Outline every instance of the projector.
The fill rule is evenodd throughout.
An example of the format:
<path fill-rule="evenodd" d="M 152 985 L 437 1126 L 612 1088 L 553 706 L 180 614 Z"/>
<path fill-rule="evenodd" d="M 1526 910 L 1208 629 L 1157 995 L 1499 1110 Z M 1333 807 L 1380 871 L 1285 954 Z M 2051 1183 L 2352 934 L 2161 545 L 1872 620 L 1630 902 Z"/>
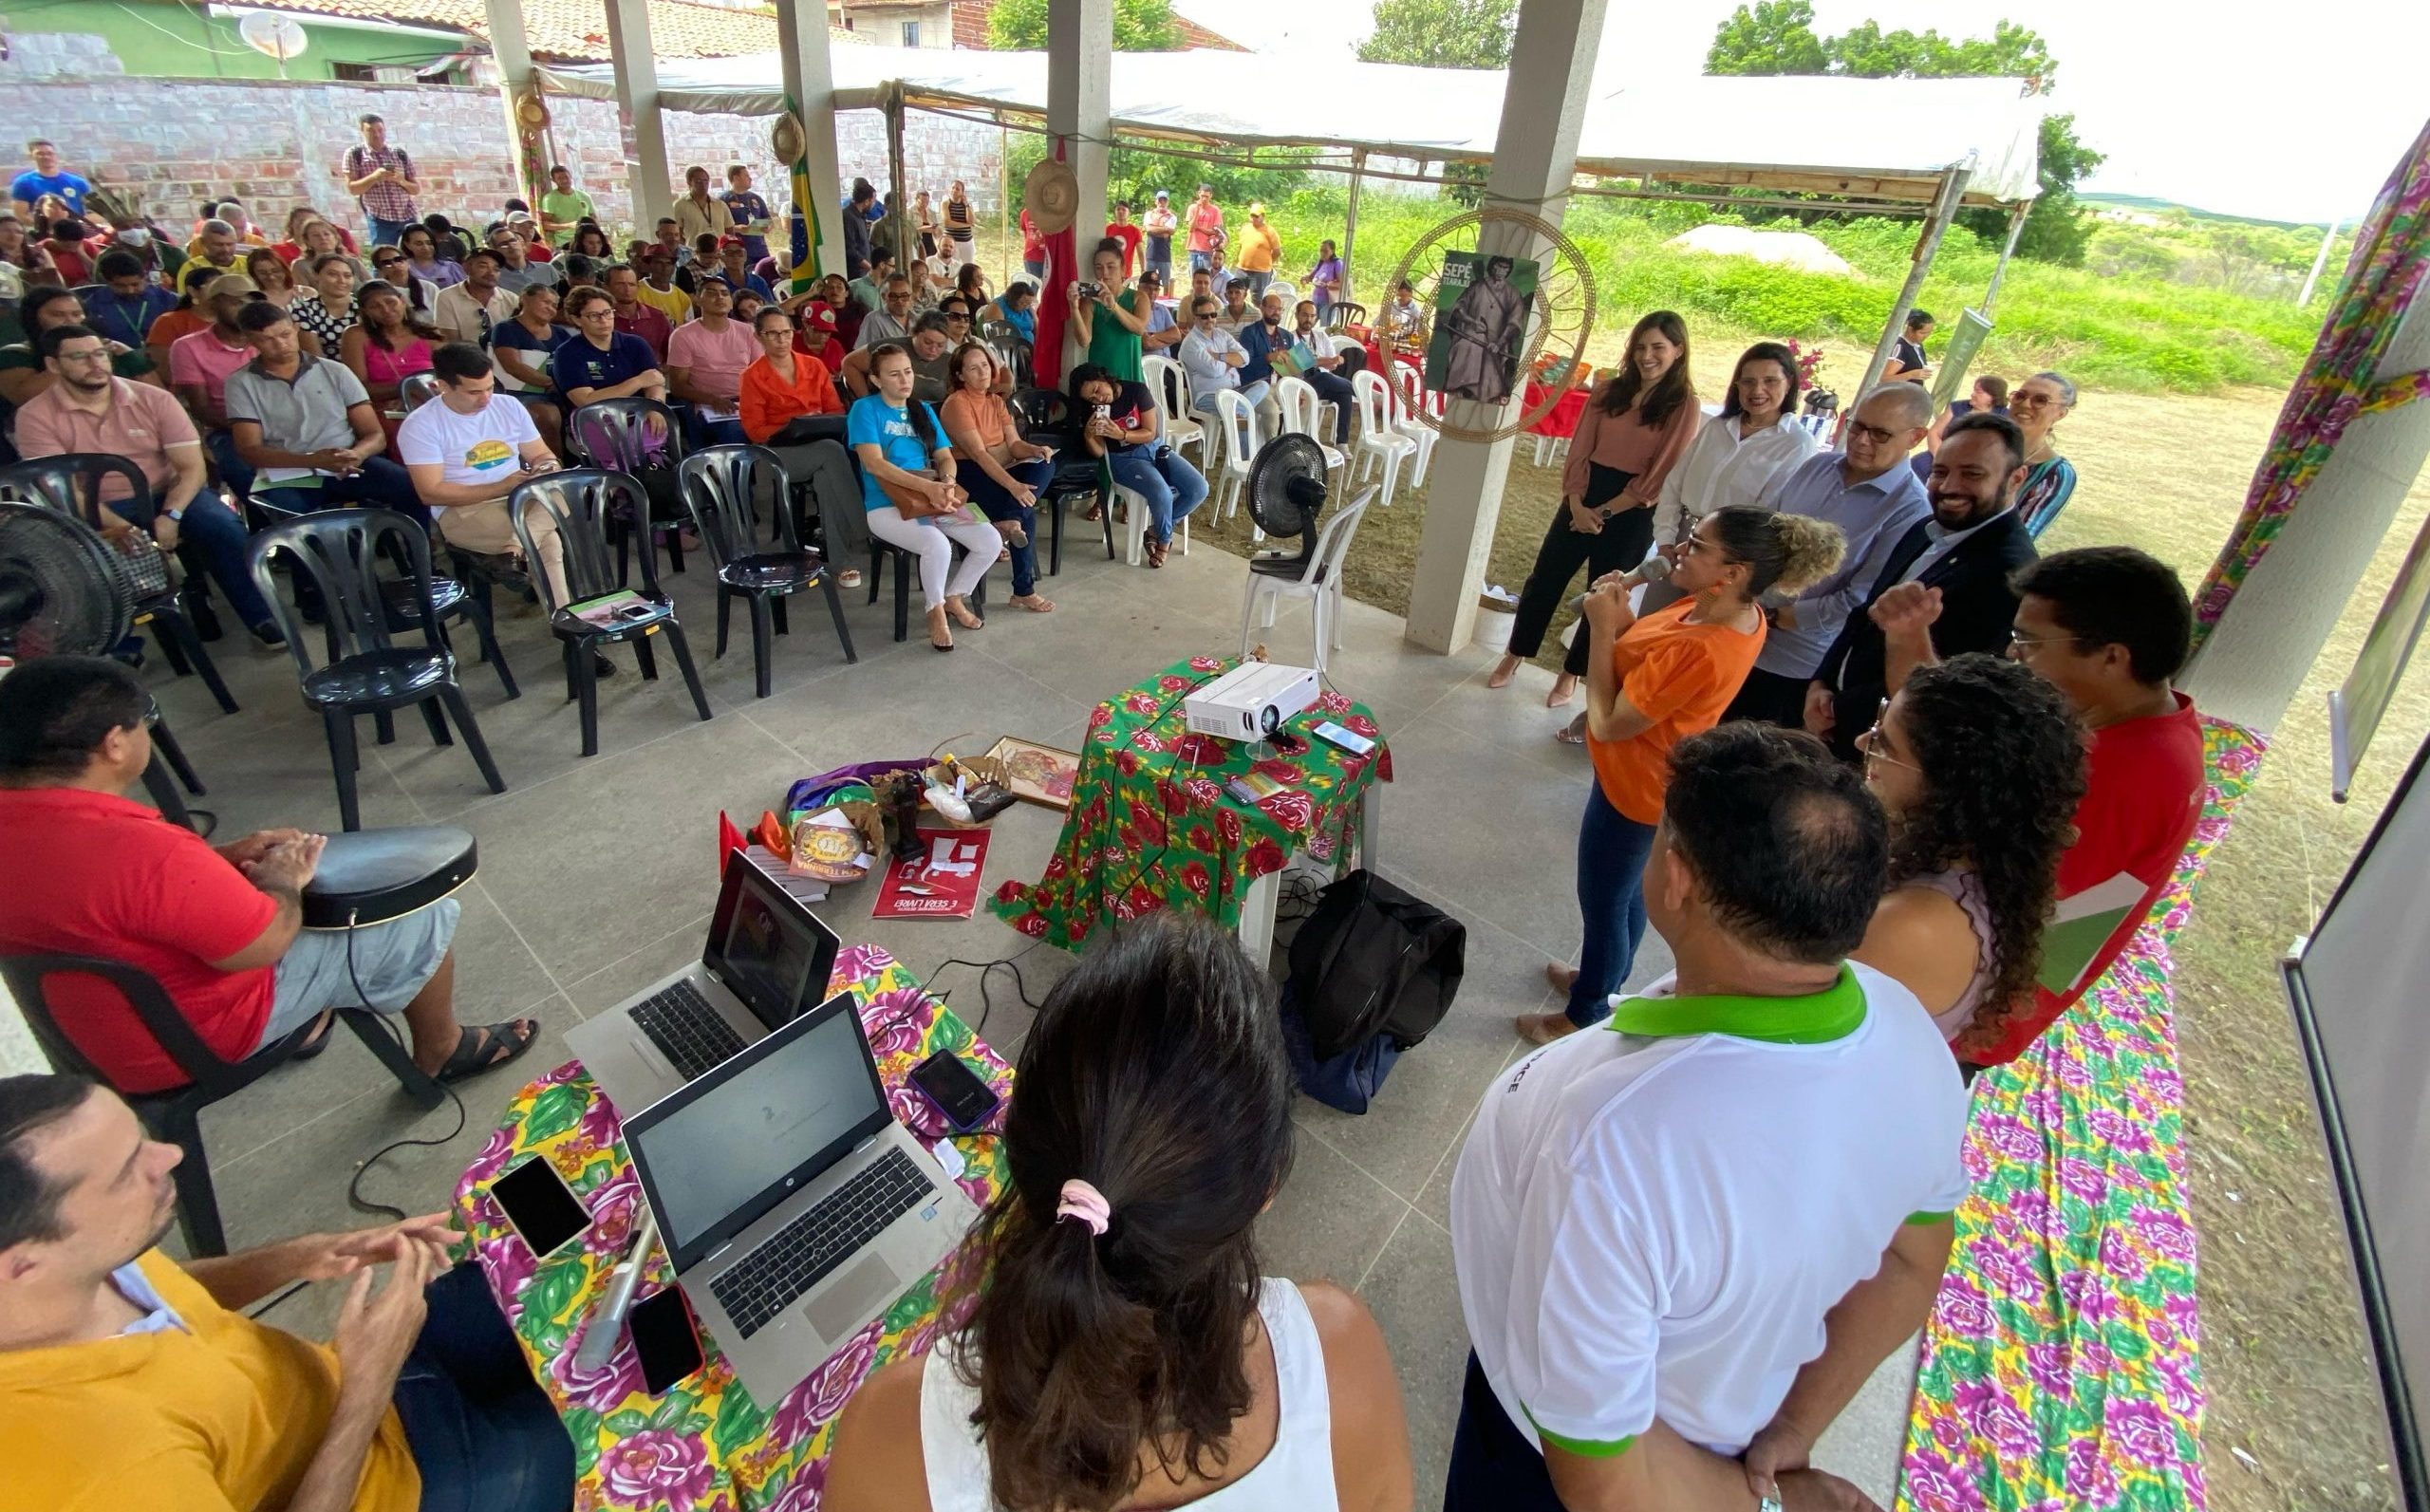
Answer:
<path fill-rule="evenodd" d="M 1210 682 L 1185 700 L 1186 723 L 1190 732 L 1233 740 L 1257 740 L 1272 736 L 1286 720 L 1315 703 L 1319 694 L 1318 675 L 1314 669 L 1250 662 Z"/>

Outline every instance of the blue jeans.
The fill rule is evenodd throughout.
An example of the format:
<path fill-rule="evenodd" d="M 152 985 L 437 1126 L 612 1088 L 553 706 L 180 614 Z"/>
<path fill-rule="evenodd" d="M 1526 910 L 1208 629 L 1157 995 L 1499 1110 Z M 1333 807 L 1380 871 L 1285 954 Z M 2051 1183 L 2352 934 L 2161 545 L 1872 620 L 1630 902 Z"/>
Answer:
<path fill-rule="evenodd" d="M 1261 301 L 1265 290 L 1272 281 L 1274 274 L 1269 271 L 1253 271 L 1247 272 L 1246 276 L 1250 282 L 1252 302 Z"/>
<path fill-rule="evenodd" d="M 1583 1029 L 1601 1021 L 1610 1014 L 1609 999 L 1628 977 L 1648 924 L 1643 896 L 1643 874 L 1651 850 L 1655 827 L 1631 820 L 1611 805 L 1598 781 L 1591 783 L 1578 847 L 1576 889 L 1584 928 L 1579 971 L 1565 1012 L 1571 1021 Z"/>
<path fill-rule="evenodd" d="M 1268 380 L 1261 379 L 1243 384 L 1238 391 L 1253 410 L 1264 405 L 1270 390 Z M 1216 393 L 1221 390 L 1209 389 L 1193 398 L 1192 408 L 1210 417 L 1216 416 Z"/>
<path fill-rule="evenodd" d="M 252 502 L 266 509 L 290 513 L 303 513 L 321 510 L 367 506 L 391 509 L 431 529 L 430 512 L 421 501 L 403 466 L 383 457 L 366 457 L 362 471 L 350 477 L 322 476 L 318 487 L 257 487 L 252 494 Z"/>
<path fill-rule="evenodd" d="M 401 246 L 401 238 L 406 230 L 421 224 L 418 220 L 387 220 L 365 214 L 370 227 L 370 238 L 365 244 L 365 253 L 373 246 Z"/>
<path fill-rule="evenodd" d="M 1212 257 L 1210 252 L 1192 250 L 1187 252 L 1189 271 L 1194 272 L 1212 270 Z"/>
<path fill-rule="evenodd" d="M 271 611 L 252 581 L 249 566 L 250 536 L 242 518 L 223 501 L 206 491 L 190 502 L 178 526 L 181 557 L 191 565 L 197 559 L 226 596 L 231 608 L 249 628 L 272 622 Z"/>
<path fill-rule="evenodd" d="M 957 480 L 966 489 L 971 500 L 990 521 L 1019 520 L 1029 539 L 1022 545 L 1010 547 L 1014 596 L 1023 598 L 1035 591 L 1037 573 L 1036 541 L 1037 527 L 1036 507 L 1018 504 L 1010 492 L 975 465 L 964 463 L 957 469 Z M 1032 459 L 1006 465 L 1005 472 L 1041 496 L 1055 472 L 1055 463 L 1047 459 Z"/>
<path fill-rule="evenodd" d="M 1356 405 L 1355 392 L 1351 381 L 1338 373 L 1314 369 L 1301 376 L 1315 390 L 1319 402 L 1332 403 L 1336 409 L 1336 446 L 1347 446 L 1350 439 L 1351 420 Z"/>
<path fill-rule="evenodd" d="M 1150 513 L 1150 537 L 1160 543 L 1169 542 L 1174 523 L 1187 515 L 1206 499 L 1209 488 L 1204 476 L 1175 451 L 1163 448 L 1161 457 L 1143 446 L 1129 452 L 1109 455 L 1107 461 L 1114 481 L 1145 497 Z"/>
<path fill-rule="evenodd" d="M 1561 1512 L 1563 1504 L 1553 1485 L 1541 1447 L 1512 1423 L 1472 1352 L 1468 1355 L 1460 1409 L 1442 1503 L 1444 1512 Z"/>
<path fill-rule="evenodd" d="M 490 1295 L 479 1265 L 468 1262 L 455 1267 L 426 1287 L 427 1318 L 397 1379 L 393 1399 L 421 1479 L 421 1512 L 562 1512 L 572 1503 L 575 1473 L 573 1448 L 552 1405 L 532 1376 L 512 1331 Z"/>
<path fill-rule="evenodd" d="M 249 499 L 255 470 L 242 459 L 229 432 L 222 429 L 206 432 L 204 439 L 206 449 L 221 478 L 240 503 Z"/>
<path fill-rule="evenodd" d="M 1022 264 L 1023 271 L 1035 287 L 1041 285 L 1047 269 L 1047 264 L 1043 261 L 1030 261 L 1025 259 Z"/>

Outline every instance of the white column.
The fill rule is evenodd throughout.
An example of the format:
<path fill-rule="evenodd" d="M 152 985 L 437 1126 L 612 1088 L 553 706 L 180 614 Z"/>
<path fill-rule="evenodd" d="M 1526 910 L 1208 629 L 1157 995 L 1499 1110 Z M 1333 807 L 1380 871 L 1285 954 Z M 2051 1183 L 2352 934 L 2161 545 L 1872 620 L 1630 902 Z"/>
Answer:
<path fill-rule="evenodd" d="M 1485 203 L 1510 202 L 1558 225 L 1562 218 L 1606 10 L 1606 0 L 1523 0 Z M 1485 444 L 1445 437 L 1431 467 L 1427 511 L 1411 590 L 1407 639 L 1447 655 L 1467 644 L 1502 501 L 1513 440 Z M 1505 407 L 1452 401 L 1449 416 L 1457 422 L 1486 430 L 1504 422 L 1522 401 L 1516 392 Z M 1539 258 L 1545 251 L 1524 233 L 1480 237 L 1479 251 Z"/>
<path fill-rule="evenodd" d="M 650 24 L 645 0 L 607 0 L 606 14 L 617 104 L 632 126 L 636 159 L 626 166 L 638 236 L 648 239 L 658 219 L 671 212 L 673 196 L 659 95 Z"/>
<path fill-rule="evenodd" d="M 2264 557 L 2254 566 L 2178 684 L 2204 712 L 2267 733 L 2275 727 L 2300 690 L 2430 455 L 2430 401 L 2416 402 L 2354 419 Z M 2383 378 L 2430 367 L 2430 297 L 2415 298 L 2377 367 Z M 2341 681 L 2350 668 L 2340 665 L 2327 669 Z"/>
<path fill-rule="evenodd" d="M 1051 157 L 1055 143 L 1066 144 L 1064 159 L 1076 177 L 1079 195 L 1074 234 L 1082 259 L 1100 237 L 1108 219 L 1107 188 L 1110 165 L 1110 112 L 1112 45 L 1112 0 L 1049 0 L 1047 126 Z M 1058 285 L 1070 270 L 1054 270 Z"/>
<path fill-rule="evenodd" d="M 493 60 L 497 69 L 511 154 L 522 194 L 537 216 L 539 196 L 547 186 L 547 163 L 528 160 L 522 145 L 526 128 L 517 112 L 518 100 L 530 90 L 533 72 L 520 0 L 487 0 L 486 9 Z"/>
<path fill-rule="evenodd" d="M 842 196 L 829 29 L 824 0 L 776 0 L 781 82 L 786 99 L 803 125 L 806 146 L 803 173 L 791 186 L 796 211 L 805 216 L 814 265 L 821 271 L 844 269 L 839 210 Z M 790 256 L 790 229 L 772 228 L 772 239 L 780 239 Z M 781 165 L 790 176 L 794 165 Z"/>

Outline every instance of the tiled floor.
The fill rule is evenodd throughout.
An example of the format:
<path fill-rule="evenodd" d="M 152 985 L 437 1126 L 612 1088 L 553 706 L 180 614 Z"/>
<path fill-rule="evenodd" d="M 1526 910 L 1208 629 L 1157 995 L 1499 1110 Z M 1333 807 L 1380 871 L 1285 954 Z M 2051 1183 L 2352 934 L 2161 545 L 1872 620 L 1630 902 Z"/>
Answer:
<path fill-rule="evenodd" d="M 410 715 L 387 748 L 365 743 L 361 787 L 366 825 L 453 821 L 477 833 L 481 862 L 458 934 L 460 1011 L 477 1020 L 536 1014 L 546 1038 L 515 1071 L 471 1084 L 468 1128 L 442 1142 L 394 1153 L 364 1181 L 368 1196 L 418 1209 L 440 1206 L 522 1073 L 564 1061 L 563 1031 L 696 954 L 715 888 L 714 825 L 720 807 L 745 823 L 780 799 L 790 780 L 853 760 L 983 749 L 1006 732 L 1075 746 L 1095 700 L 1187 653 L 1238 648 L 1243 564 L 1207 546 L 1154 573 L 1112 563 L 1075 529 L 1050 617 L 1000 609 L 949 658 L 890 641 L 887 606 L 850 606 L 861 664 L 846 666 L 823 612 L 803 605 L 777 647 L 775 696 L 755 700 L 747 639 L 712 663 L 714 611 L 699 569 L 673 580 L 718 717 L 699 723 L 674 678 L 644 683 L 628 658 L 602 691 L 602 755 L 580 759 L 575 719 L 536 613 L 505 616 L 499 633 L 526 691 L 509 703 L 489 668 L 467 666 L 463 681 L 511 791 L 490 796 L 461 747 L 437 749 Z M 1564 717 L 1542 708 L 1548 676 L 1530 668 L 1502 693 L 1484 687 L 1485 652 L 1440 659 L 1405 644 L 1397 618 L 1354 604 L 1332 680 L 1374 709 L 1394 750 L 1397 779 L 1385 795 L 1379 869 L 1467 923 L 1467 974 L 1454 1012 L 1401 1063 L 1371 1113 L 1355 1118 L 1305 1102 L 1296 1167 L 1262 1234 L 1273 1273 L 1356 1286 L 1382 1320 L 1401 1371 L 1425 1506 L 1442 1482 L 1466 1344 L 1445 1226 L 1450 1169 L 1476 1097 L 1517 1050 L 1509 1017 L 1551 1004 L 1541 967 L 1577 946 L 1570 860 L 1586 772 L 1582 755 L 1549 738 Z M 317 1062 L 278 1073 L 206 1115 L 205 1133 L 233 1244 L 241 1246 L 306 1229 L 361 1223 L 345 1197 L 356 1162 L 393 1137 L 449 1133 L 451 1108 L 417 1118 L 361 1046 L 343 1035 Z M 336 802 L 320 726 L 296 700 L 290 663 L 229 639 L 215 648 L 244 712 L 223 717 L 195 681 L 152 675 L 229 838 L 270 824 L 335 829 Z M 974 963 L 1016 954 L 1026 943 L 994 920 L 871 924 L 865 887 L 837 893 L 829 916 L 846 938 L 882 943 L 979 1021 L 983 1008 Z M 1825 1442 L 1818 1462 L 1888 1501 L 1903 1434 L 1913 1353 L 1894 1356 Z M 1038 874 L 1059 830 L 1049 811 L 1018 805 L 996 823 L 986 884 Z M 1012 1056 L 1031 1018 L 999 971 L 983 1035 Z M 1040 946 L 1019 958 L 1033 998 L 1068 967 L 1061 953 Z M 333 1296 L 287 1302 L 278 1320 L 309 1331 L 326 1328 Z M 1266 635 L 1278 661 L 1306 657 L 1305 611 Z M 1650 936 L 1636 978 L 1668 969 L 1667 951 Z"/>

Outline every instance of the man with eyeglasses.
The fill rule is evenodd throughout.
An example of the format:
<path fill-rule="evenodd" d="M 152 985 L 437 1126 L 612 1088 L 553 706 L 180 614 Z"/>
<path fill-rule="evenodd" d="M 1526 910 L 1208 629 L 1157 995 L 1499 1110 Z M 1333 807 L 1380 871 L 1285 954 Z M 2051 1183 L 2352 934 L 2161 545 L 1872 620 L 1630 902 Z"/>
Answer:
<path fill-rule="evenodd" d="M 910 281 L 900 273 L 888 277 L 883 286 L 883 307 L 867 314 L 862 323 L 854 349 L 863 352 L 883 343 L 907 344 L 912 335 L 913 312 L 913 292 Z"/>
<path fill-rule="evenodd" d="M 1833 524 L 1848 543 L 1839 569 L 1795 595 L 1767 594 L 1770 626 L 1755 665 L 1722 719 L 1754 719 L 1790 729 L 1803 728 L 1809 683 L 1850 616 L 1865 601 L 1902 537 L 1932 513 L 1924 484 L 1904 463 L 1932 420 L 1930 398 L 1917 384 L 1882 385 L 1864 395 L 1850 413 L 1842 452 L 1817 454 L 1774 478 L 1763 501 L 1766 508 Z"/>
<path fill-rule="evenodd" d="M 1932 513 L 1898 536 L 1860 613 L 1851 614 L 1809 683 L 1803 719 L 1806 728 L 1829 741 L 1843 759 L 1858 759 L 1855 740 L 1880 700 L 1897 691 L 1916 664 L 1918 644 L 1942 658 L 1972 651 L 1997 653 L 2005 647 L 2018 601 L 2009 578 L 2035 558 L 2034 546 L 2011 506 L 2028 472 L 2021 432 L 2006 416 L 1970 413 L 1948 427 L 1928 485 Z M 1929 604 L 1931 616 L 1924 637 L 1888 639 L 1886 630 L 1915 604 Z M 1894 465 L 1920 436 L 1920 426 L 1890 462 Z"/>
<path fill-rule="evenodd" d="M 1244 387 L 1240 371 L 1250 364 L 1250 354 L 1233 331 L 1224 327 L 1215 302 L 1211 298 L 1195 301 L 1192 308 L 1192 328 L 1180 346 L 1180 361 L 1189 377 L 1193 409 L 1211 416 L 1216 414 L 1217 394 L 1228 390 L 1239 391 L 1253 408 L 1266 401 L 1269 386 L 1262 379 Z"/>

